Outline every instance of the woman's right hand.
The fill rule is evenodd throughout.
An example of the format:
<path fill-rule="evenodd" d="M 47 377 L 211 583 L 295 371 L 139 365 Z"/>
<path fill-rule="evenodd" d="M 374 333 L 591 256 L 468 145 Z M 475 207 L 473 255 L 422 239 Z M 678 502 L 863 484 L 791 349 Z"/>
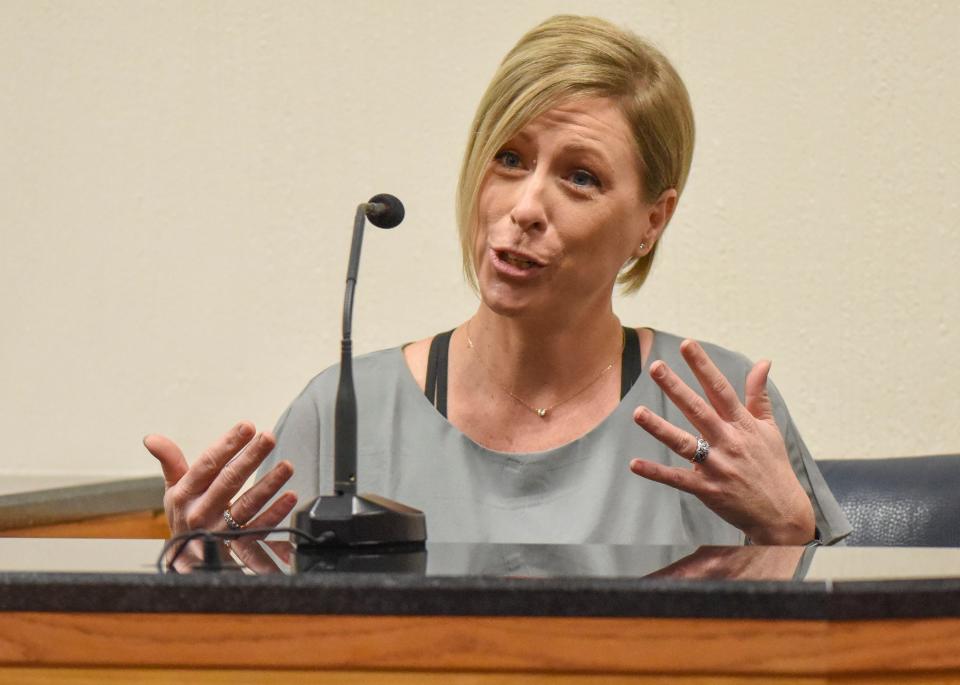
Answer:
<path fill-rule="evenodd" d="M 293 468 L 289 461 L 281 461 L 255 484 L 234 501 L 235 496 L 277 443 L 270 432 L 257 433 L 250 422 L 240 422 L 205 450 L 190 466 L 179 447 L 170 439 L 161 435 L 147 435 L 143 441 L 145 448 L 160 462 L 165 481 L 164 509 L 173 535 L 196 529 L 219 530 L 228 529 L 223 515 L 228 506 L 235 521 L 246 528 L 274 527 L 284 520 L 296 504 L 297 496 L 292 492 L 285 492 L 261 512 L 266 504 L 292 476 Z"/>

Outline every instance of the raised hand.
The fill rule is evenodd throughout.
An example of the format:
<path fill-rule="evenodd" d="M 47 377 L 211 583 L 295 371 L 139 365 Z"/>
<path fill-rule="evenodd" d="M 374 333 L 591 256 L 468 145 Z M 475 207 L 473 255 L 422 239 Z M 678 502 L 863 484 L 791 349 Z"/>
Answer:
<path fill-rule="evenodd" d="M 630 469 L 636 474 L 692 494 L 725 520 L 741 530 L 756 544 L 805 544 L 815 537 L 815 520 L 812 505 L 791 467 L 783 439 L 775 422 L 766 384 L 771 362 L 761 361 L 754 365 L 746 378 L 745 403 L 741 403 L 734 389 L 697 342 L 687 339 L 680 346 L 681 353 L 703 389 L 707 401 L 693 391 L 661 360 L 650 365 L 651 377 L 710 445 L 703 463 L 694 463 L 692 469 L 676 468 L 640 459 L 631 460 Z M 690 461 L 697 452 L 697 437 L 675 426 L 645 407 L 638 407 L 633 414 L 636 423 L 677 454 Z"/>
<path fill-rule="evenodd" d="M 229 507 L 235 521 L 245 527 L 273 527 L 283 521 L 296 504 L 297 496 L 292 492 L 286 492 L 275 500 L 264 511 L 259 512 L 293 474 L 293 466 L 287 461 L 281 461 L 252 487 L 230 504 L 243 485 L 275 445 L 275 438 L 268 432 L 257 434 L 253 425 L 242 421 L 218 439 L 190 467 L 179 447 L 170 439 L 160 435 L 149 435 L 144 438 L 144 446 L 161 464 L 166 486 L 164 506 L 171 531 L 174 535 L 195 529 L 222 530 L 227 528 L 223 513 Z"/>

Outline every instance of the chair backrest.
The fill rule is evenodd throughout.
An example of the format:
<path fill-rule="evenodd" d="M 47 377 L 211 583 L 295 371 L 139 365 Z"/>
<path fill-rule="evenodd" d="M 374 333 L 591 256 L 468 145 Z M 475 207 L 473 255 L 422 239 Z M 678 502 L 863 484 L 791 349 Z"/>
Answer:
<path fill-rule="evenodd" d="M 847 539 L 847 544 L 855 546 L 921 546 L 960 547 L 960 455 L 872 459 L 824 460 L 817 462 L 830 488 L 853 527 L 853 531 Z"/>

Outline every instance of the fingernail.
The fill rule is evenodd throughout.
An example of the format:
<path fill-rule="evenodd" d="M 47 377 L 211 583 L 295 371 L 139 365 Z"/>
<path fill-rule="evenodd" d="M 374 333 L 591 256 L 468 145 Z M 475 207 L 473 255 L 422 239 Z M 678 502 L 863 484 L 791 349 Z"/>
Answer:
<path fill-rule="evenodd" d="M 660 363 L 655 363 L 651 368 L 651 375 L 655 378 L 662 378 L 665 374 L 665 366 L 662 362 Z"/>

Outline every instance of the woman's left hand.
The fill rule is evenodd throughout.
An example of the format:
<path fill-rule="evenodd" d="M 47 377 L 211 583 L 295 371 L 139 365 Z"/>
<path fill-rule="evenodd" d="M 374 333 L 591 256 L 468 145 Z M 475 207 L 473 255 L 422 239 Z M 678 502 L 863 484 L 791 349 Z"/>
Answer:
<path fill-rule="evenodd" d="M 661 359 L 650 365 L 650 372 L 653 379 L 710 445 L 707 458 L 690 469 L 671 467 L 640 459 L 631 461 L 630 469 L 636 474 L 692 494 L 725 520 L 743 531 L 754 544 L 806 544 L 815 537 L 815 519 L 812 505 L 791 466 L 784 441 L 776 424 L 766 385 L 771 362 L 763 360 L 755 364 L 747 376 L 745 387 L 745 403 L 741 403 L 734 389 L 697 342 L 686 339 L 680 346 L 681 353 L 702 387 L 709 403 L 693 391 Z M 638 407 L 633 414 L 636 423 L 680 456 L 691 461 L 697 449 L 697 437 L 671 424 L 645 407 Z"/>

